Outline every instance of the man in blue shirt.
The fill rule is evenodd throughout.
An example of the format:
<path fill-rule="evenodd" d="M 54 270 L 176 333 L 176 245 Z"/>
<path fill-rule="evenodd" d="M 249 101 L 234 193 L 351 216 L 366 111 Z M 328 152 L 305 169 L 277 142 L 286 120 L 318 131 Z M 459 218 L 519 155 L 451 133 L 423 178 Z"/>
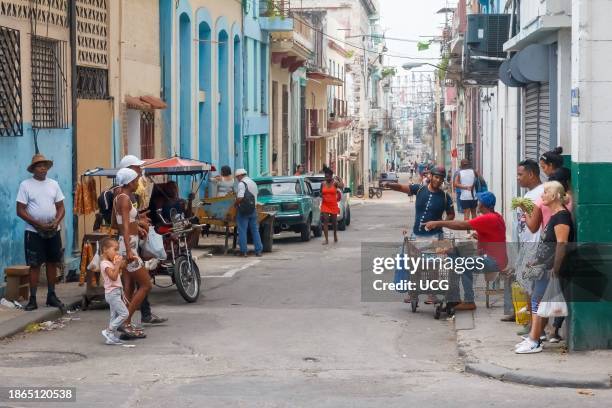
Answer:
<path fill-rule="evenodd" d="M 431 176 L 430 181 L 427 185 L 415 184 L 409 184 L 405 185 L 393 183 L 389 184 L 389 188 L 393 190 L 416 196 L 415 211 L 416 211 L 413 229 L 413 234 L 418 237 L 436 236 L 442 235 L 442 228 L 435 228 L 429 231 L 424 228 L 424 224 L 429 221 L 437 221 L 442 220 L 443 214 L 446 213 L 445 221 L 453 220 L 455 216 L 452 199 L 449 194 L 441 190 L 442 185 L 446 176 L 446 170 L 441 166 L 436 166 L 430 172 Z"/>

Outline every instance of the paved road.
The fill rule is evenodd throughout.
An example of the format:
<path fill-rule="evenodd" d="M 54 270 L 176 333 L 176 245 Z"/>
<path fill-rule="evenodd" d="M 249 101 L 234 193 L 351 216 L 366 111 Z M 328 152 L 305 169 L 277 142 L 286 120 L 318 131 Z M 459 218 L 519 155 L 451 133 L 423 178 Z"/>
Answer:
<path fill-rule="evenodd" d="M 360 301 L 360 242 L 365 241 L 396 241 L 410 218 L 410 204 L 399 194 L 385 192 L 385 197 L 352 208 L 353 222 L 337 244 L 323 247 L 319 238 L 304 244 L 291 234 L 276 242 L 274 252 L 260 259 L 248 258 L 248 267 L 244 268 L 244 260 L 232 257 L 204 258 L 201 263 L 207 287 L 198 304 L 186 305 L 174 289 L 155 289 L 152 296 L 155 311 L 171 319 L 167 325 L 148 329 L 149 338 L 135 342 L 136 348 L 104 346 L 99 332 L 106 325 L 107 311 L 78 312 L 79 320 L 69 322 L 63 329 L 20 336 L 0 344 L 0 370 L 3 385 L 68 385 L 77 387 L 78 402 L 71 404 L 48 403 L 41 406 L 204 407 L 227 406 L 405 407 L 410 406 L 516 406 L 520 404 L 556 406 L 610 406 L 612 392 L 596 390 L 594 396 L 582 396 L 572 389 L 546 389 L 501 383 L 463 373 L 456 351 L 455 336 L 451 322 L 433 319 L 428 309 L 413 315 L 402 303 L 366 303 Z"/>

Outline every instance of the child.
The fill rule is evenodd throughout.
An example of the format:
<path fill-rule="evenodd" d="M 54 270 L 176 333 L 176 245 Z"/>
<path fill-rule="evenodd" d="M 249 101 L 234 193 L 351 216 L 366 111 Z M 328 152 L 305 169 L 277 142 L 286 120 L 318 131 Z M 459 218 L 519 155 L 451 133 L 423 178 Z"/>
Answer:
<path fill-rule="evenodd" d="M 123 344 L 117 335 L 117 328 L 122 325 L 128 316 L 128 311 L 123 301 L 123 289 L 120 275 L 120 271 L 124 262 L 123 257 L 118 254 L 119 248 L 118 241 L 111 238 L 106 238 L 101 242 L 102 258 L 100 265 L 100 269 L 104 280 L 105 298 L 110 307 L 110 322 L 108 328 L 101 332 L 108 345 L 119 345 Z"/>

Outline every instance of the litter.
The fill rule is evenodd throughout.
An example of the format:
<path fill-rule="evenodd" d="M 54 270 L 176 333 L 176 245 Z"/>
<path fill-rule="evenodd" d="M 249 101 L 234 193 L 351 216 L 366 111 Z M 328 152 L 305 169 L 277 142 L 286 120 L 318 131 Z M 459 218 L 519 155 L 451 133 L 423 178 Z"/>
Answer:
<path fill-rule="evenodd" d="M 132 344 L 123 344 L 122 347 L 129 348 L 135 348 L 136 346 Z"/>
<path fill-rule="evenodd" d="M 16 307 L 14 303 L 4 298 L 3 297 L 0 301 L 0 305 L 1 305 L 7 308 L 12 309 L 16 309 Z"/>
<path fill-rule="evenodd" d="M 595 395 L 593 391 L 589 389 L 578 389 L 577 392 L 578 394 L 588 396 L 593 396 Z"/>

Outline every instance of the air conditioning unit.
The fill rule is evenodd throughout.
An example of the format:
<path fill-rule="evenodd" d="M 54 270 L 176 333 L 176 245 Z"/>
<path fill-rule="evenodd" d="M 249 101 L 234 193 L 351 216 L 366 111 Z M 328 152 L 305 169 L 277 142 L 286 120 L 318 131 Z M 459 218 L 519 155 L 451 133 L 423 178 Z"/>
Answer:
<path fill-rule="evenodd" d="M 467 29 L 464 43 L 463 64 L 463 79 L 479 85 L 493 85 L 497 83 L 499 67 L 507 55 L 503 50 L 503 44 L 509 40 L 510 14 L 472 14 L 467 16 Z"/>

